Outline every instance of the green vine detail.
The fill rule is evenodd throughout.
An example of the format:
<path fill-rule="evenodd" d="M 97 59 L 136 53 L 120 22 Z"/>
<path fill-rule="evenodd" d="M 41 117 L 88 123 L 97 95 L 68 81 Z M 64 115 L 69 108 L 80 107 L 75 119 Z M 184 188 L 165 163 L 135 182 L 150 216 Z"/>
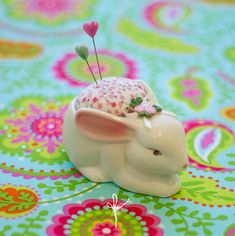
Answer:
<path fill-rule="evenodd" d="M 76 186 L 82 184 L 91 182 L 88 179 L 84 178 L 83 179 L 79 181 L 72 179 L 67 182 L 67 183 L 59 181 L 57 181 L 53 182 L 54 186 L 50 186 L 46 184 L 42 183 L 39 183 L 37 186 L 38 188 L 45 189 L 44 192 L 46 194 L 50 194 L 54 191 L 59 192 L 64 192 L 65 189 L 68 189 L 70 191 L 74 191 L 76 188 Z"/>
<path fill-rule="evenodd" d="M 224 178 L 225 181 L 230 182 L 235 182 L 235 177 L 228 176 Z M 235 158 L 235 153 L 227 153 L 226 156 L 230 158 Z M 229 161 L 228 164 L 233 165 L 235 165 L 235 161 Z"/>
<path fill-rule="evenodd" d="M 87 188 L 82 191 L 78 192 L 68 196 L 56 199 L 39 202 L 34 202 L 33 199 L 25 197 L 26 200 L 27 198 L 27 202 L 20 202 L 14 201 L 13 197 L 11 196 L 4 195 L 5 193 L 1 195 L 0 196 L 4 200 L 0 200 L 0 207 L 2 207 L 10 205 L 14 205 L 7 210 L 10 211 L 10 208 L 13 212 L 15 209 L 22 210 L 24 207 L 24 209 L 28 209 L 31 205 L 36 205 L 50 203 L 54 202 L 61 201 L 78 196 L 90 191 L 90 190 L 94 189 L 101 184 L 97 183 Z M 20 199 L 19 196 L 18 199 Z M 14 209 L 12 208 L 13 206 L 14 208 Z M 1 191 L 0 194 L 2 193 Z"/>
<path fill-rule="evenodd" d="M 48 219 L 44 217 L 48 215 L 48 211 L 42 211 L 34 218 L 30 217 L 25 219 L 26 223 L 22 223 L 17 225 L 17 227 L 23 230 L 22 232 L 14 232 L 10 235 L 13 236 L 38 236 L 39 234 L 33 231 L 30 230 L 35 229 L 39 229 L 43 227 L 42 222 L 44 222 Z"/>
<path fill-rule="evenodd" d="M 7 234 L 5 232 L 9 231 L 12 227 L 11 225 L 5 225 L 1 231 L 0 232 L 0 236 L 4 236 Z"/>
<path fill-rule="evenodd" d="M 226 156 L 230 158 L 235 158 L 235 153 L 227 153 Z M 229 161 L 228 164 L 234 166 L 235 165 L 235 161 L 233 160 L 234 161 Z"/>
<path fill-rule="evenodd" d="M 50 200 L 41 202 L 37 202 L 34 204 L 41 204 L 50 203 L 54 202 L 61 201 L 71 198 L 76 197 L 74 196 L 78 196 L 90 191 L 90 190 L 94 189 L 100 185 L 101 184 L 97 183 L 91 186 L 92 187 L 87 188 L 80 192 L 78 192 L 74 194 L 61 198 Z"/>
<path fill-rule="evenodd" d="M 24 175 L 41 176 L 62 176 L 71 175 L 79 173 L 77 169 L 65 171 L 63 172 L 49 172 L 51 171 L 45 172 L 47 171 L 43 172 L 31 171 L 23 170 L 15 168 L 11 167 L 13 166 L 9 166 L 1 164 L 0 165 L 0 169 L 7 170 Z M 2 151 L 4 152 L 4 148 Z"/>
<path fill-rule="evenodd" d="M 130 107 L 134 109 L 136 106 L 140 105 L 143 101 L 144 100 L 140 97 L 135 98 L 137 99 L 132 99 L 130 104 L 129 105 Z"/>
<path fill-rule="evenodd" d="M 16 210 L 22 211 L 20 210 L 26 209 L 26 210 L 30 208 L 33 203 L 34 197 L 29 194 L 22 191 L 19 194 L 19 195 L 16 200 L 20 200 L 18 201 L 16 201 L 12 198 L 14 197 L 8 194 L 10 193 L 0 190 L 0 198 L 2 198 L 2 200 L 0 200 L 0 208 L 2 208 L 10 205 L 10 204 L 14 205 L 7 209 L 8 212 L 12 212 Z"/>
<path fill-rule="evenodd" d="M 166 209 L 165 216 L 170 217 L 174 217 L 171 221 L 172 224 L 176 225 L 176 227 L 175 231 L 177 232 L 181 232 L 182 234 L 180 235 L 188 236 L 199 235 L 197 234 L 199 233 L 192 229 L 201 227 L 204 233 L 204 235 L 212 235 L 212 231 L 208 228 L 214 225 L 214 221 L 223 221 L 228 219 L 227 216 L 223 215 L 219 215 L 216 217 L 212 217 L 210 213 L 209 212 L 205 212 L 201 217 L 199 214 L 199 210 L 194 210 L 190 212 L 189 212 L 187 207 L 185 206 L 175 206 L 175 203 L 171 202 L 161 202 L 162 200 L 161 198 L 144 195 L 135 193 L 133 197 L 140 199 L 140 202 L 144 204 L 149 203 L 153 203 L 153 207 L 158 210 L 163 208 Z M 127 191 L 123 189 L 120 189 L 118 193 L 118 198 L 121 199 L 128 199 Z M 191 219 L 195 222 L 191 224 L 190 226 L 187 219 Z"/>

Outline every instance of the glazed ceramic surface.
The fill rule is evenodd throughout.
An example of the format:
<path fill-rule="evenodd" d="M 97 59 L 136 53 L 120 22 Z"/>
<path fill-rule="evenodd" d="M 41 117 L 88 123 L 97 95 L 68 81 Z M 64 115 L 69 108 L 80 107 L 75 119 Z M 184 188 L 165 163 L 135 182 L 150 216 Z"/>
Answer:
<path fill-rule="evenodd" d="M 185 142 L 185 134 L 181 123 L 176 120 L 174 114 L 162 110 L 158 112 L 153 105 L 158 105 L 158 101 L 149 86 L 142 81 L 123 78 L 108 77 L 103 79 L 98 85 L 94 83 L 84 89 L 80 95 L 72 100 L 64 116 L 63 137 L 64 143 L 70 159 L 84 176 L 95 182 L 113 182 L 122 187 L 130 191 L 157 196 L 165 197 L 170 196 L 179 191 L 180 187 L 180 182 L 177 174 L 185 169 L 188 163 Z M 138 100 L 136 107 L 130 104 Z"/>

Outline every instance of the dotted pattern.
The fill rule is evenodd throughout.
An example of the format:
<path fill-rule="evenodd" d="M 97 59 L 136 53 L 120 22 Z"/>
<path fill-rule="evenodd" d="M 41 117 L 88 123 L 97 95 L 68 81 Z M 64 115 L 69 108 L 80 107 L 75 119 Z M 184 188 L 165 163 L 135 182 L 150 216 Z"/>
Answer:
<path fill-rule="evenodd" d="M 93 108 L 99 110 L 118 116 L 127 116 L 124 114 L 133 112 L 129 105 L 132 99 L 140 97 L 144 100 L 149 100 L 147 92 L 145 88 L 141 83 L 137 81 L 124 78 L 106 78 L 101 81 L 99 81 L 97 85 L 94 83 L 89 86 L 81 92 L 77 99 L 75 103 L 75 109 L 77 110 L 83 107 L 89 108 Z"/>

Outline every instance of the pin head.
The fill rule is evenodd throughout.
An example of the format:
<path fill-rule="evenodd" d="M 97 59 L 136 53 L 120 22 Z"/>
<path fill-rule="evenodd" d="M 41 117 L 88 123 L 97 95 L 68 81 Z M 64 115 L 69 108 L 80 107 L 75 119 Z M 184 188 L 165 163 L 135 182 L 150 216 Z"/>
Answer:
<path fill-rule="evenodd" d="M 88 48 L 87 47 L 82 45 L 83 46 L 77 47 L 75 49 L 76 53 L 84 60 L 87 60 L 88 56 Z"/>
<path fill-rule="evenodd" d="M 92 38 L 95 36 L 98 29 L 98 22 L 94 21 L 93 21 L 89 23 L 85 23 L 83 26 L 83 30 Z"/>

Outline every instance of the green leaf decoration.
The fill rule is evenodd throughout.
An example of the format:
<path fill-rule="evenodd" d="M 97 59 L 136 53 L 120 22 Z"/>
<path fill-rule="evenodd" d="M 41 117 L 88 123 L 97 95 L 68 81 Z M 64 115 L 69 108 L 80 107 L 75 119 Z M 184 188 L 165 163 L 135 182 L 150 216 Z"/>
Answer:
<path fill-rule="evenodd" d="M 178 228 L 177 227 L 176 232 L 182 232 L 187 230 L 187 228 L 185 227 L 180 227 L 182 228 Z"/>
<path fill-rule="evenodd" d="M 17 206 L 15 204 L 13 207 L 12 205 L 9 209 L 8 207 L 8 212 L 12 212 L 16 210 L 17 208 Z M 19 210 L 20 210 L 20 209 L 19 208 Z"/>
<path fill-rule="evenodd" d="M 34 223 L 36 224 L 31 224 L 31 227 L 34 228 L 39 229 L 37 228 L 42 228 L 42 225 L 38 224 Z"/>
<path fill-rule="evenodd" d="M 183 206 L 180 207 L 176 209 L 177 213 L 181 213 L 187 210 L 187 207 Z"/>
<path fill-rule="evenodd" d="M 181 224 L 185 222 L 181 219 L 174 219 L 170 221 L 174 224 Z"/>
<path fill-rule="evenodd" d="M 144 199 L 140 201 L 140 202 L 144 204 L 151 202 L 151 200 L 147 198 Z"/>
<path fill-rule="evenodd" d="M 135 194 L 134 192 L 133 197 L 138 198 L 144 197 L 143 196 L 143 195 L 136 193 Z"/>
<path fill-rule="evenodd" d="M 21 228 L 26 228 L 28 226 L 25 224 L 19 224 L 18 227 Z"/>
<path fill-rule="evenodd" d="M 130 102 L 129 106 L 134 109 L 136 106 L 140 105 L 143 101 L 144 100 L 140 97 L 138 97 L 136 98 L 131 100 L 131 104 Z"/>
<path fill-rule="evenodd" d="M 45 189 L 44 192 L 45 194 L 49 195 L 53 193 L 53 191 L 55 191 L 59 193 L 64 192 L 66 189 L 70 191 L 74 191 L 78 185 L 90 182 L 87 178 L 81 178 L 79 181 L 77 180 L 72 179 L 67 181 L 62 182 L 60 181 L 56 181 L 52 184 L 54 184 L 54 186 L 50 186 L 44 183 L 40 183 L 36 186 L 39 188 Z"/>
<path fill-rule="evenodd" d="M 199 234 L 195 231 L 191 231 L 191 230 L 187 232 L 189 234 L 187 235 L 193 236 Z"/>
<path fill-rule="evenodd" d="M 161 112 L 162 110 L 162 108 L 161 107 L 157 105 L 153 105 L 153 106 L 156 110 L 157 112 Z"/>
<path fill-rule="evenodd" d="M 235 166 L 235 161 L 229 161 L 228 164 L 232 166 Z"/>
<path fill-rule="evenodd" d="M 225 177 L 224 179 L 228 182 L 235 182 L 235 178 L 233 177 Z"/>
<path fill-rule="evenodd" d="M 48 211 L 46 210 L 39 212 L 39 214 L 37 215 L 42 216 L 47 216 L 48 215 Z M 38 219 L 39 219 L 39 218 L 38 217 Z"/>
<path fill-rule="evenodd" d="M 211 218 L 211 214 L 207 212 L 203 214 L 203 217 L 206 219 L 210 219 Z"/>
<path fill-rule="evenodd" d="M 124 193 L 127 192 L 127 191 L 121 188 L 120 187 L 118 194 L 117 195 L 118 199 L 120 199 L 125 200 L 129 198 L 127 194 Z"/>
<path fill-rule="evenodd" d="M 52 190 L 50 189 L 48 189 L 43 192 L 46 194 L 51 194 L 52 192 Z"/>
<path fill-rule="evenodd" d="M 170 207 L 176 205 L 172 202 L 169 202 L 165 203 L 165 206 Z"/>
<path fill-rule="evenodd" d="M 47 219 L 48 218 L 44 217 L 48 215 L 48 211 L 42 211 L 38 213 L 38 214 L 35 218 L 31 217 L 25 219 L 25 223 L 21 223 L 16 226 L 20 229 L 23 229 L 23 231 L 19 232 L 14 232 L 10 235 L 13 236 L 38 236 L 39 234 L 33 231 L 30 230 L 34 229 L 33 230 L 42 228 L 43 227 L 43 223 L 41 222 L 45 222 Z M 39 222 L 41 223 L 36 223 Z"/>
<path fill-rule="evenodd" d="M 87 60 L 88 58 L 88 48 L 85 46 L 79 46 L 81 47 L 76 47 L 75 50 L 78 55 L 84 60 Z"/>
<path fill-rule="evenodd" d="M 157 204 L 154 204 L 154 208 L 157 209 L 162 209 L 164 207 L 163 204 L 159 203 L 155 203 Z"/>
<path fill-rule="evenodd" d="M 138 116 L 141 117 L 145 117 L 149 118 L 153 115 L 152 114 L 146 111 L 142 111 L 144 112 L 138 112 Z"/>
<path fill-rule="evenodd" d="M 1 231 L 0 232 L 0 236 L 4 236 L 7 234 L 5 232 L 9 231 L 12 227 L 11 225 L 5 225 Z"/>
<path fill-rule="evenodd" d="M 181 233 L 185 236 L 197 235 L 197 232 L 192 229 L 197 228 L 201 228 L 199 229 L 204 231 L 204 235 L 211 235 L 211 231 L 209 228 L 214 225 L 219 223 L 217 221 L 226 221 L 228 217 L 224 215 L 212 216 L 210 212 L 205 212 L 202 214 L 199 210 L 195 210 L 191 211 L 185 206 L 179 206 L 173 202 L 166 202 L 166 199 L 138 194 L 132 194 L 136 197 L 142 202 L 147 203 L 153 202 L 153 207 L 157 210 L 161 209 L 166 217 L 174 217 L 169 221 L 176 226 L 175 231 Z M 186 179 L 187 183 L 192 183 L 193 189 L 195 186 L 199 186 L 205 182 L 200 177 L 197 184 L 194 184 L 194 181 L 191 179 Z M 206 190 L 208 192 L 212 194 L 216 193 L 216 191 Z M 186 173 L 184 177 L 189 177 Z M 188 184 L 185 184 L 189 187 L 192 187 Z M 180 177 L 182 178 L 183 173 Z M 200 188 L 203 189 L 205 188 Z M 124 191 L 126 190 L 121 190 Z"/>
<path fill-rule="evenodd" d="M 181 101 L 181 102 L 186 104 L 189 108 L 195 111 L 199 111 L 203 110 L 208 107 L 209 103 L 210 99 L 211 101 L 212 95 L 211 88 L 208 82 L 208 81 L 198 77 L 194 77 L 190 78 L 195 81 L 196 85 L 195 90 L 196 88 L 199 92 L 200 90 L 200 95 L 197 97 L 198 103 L 195 104 L 191 98 L 185 98 L 183 95 L 185 90 L 184 86 L 181 86 L 182 82 L 182 81 L 186 80 L 188 75 L 187 75 L 175 78 L 173 78 L 170 82 L 170 84 L 172 88 L 172 97 L 177 100 Z"/>
<path fill-rule="evenodd" d="M 170 216 L 174 215 L 175 211 L 171 210 L 168 210 L 165 214 L 166 216 Z"/>
<path fill-rule="evenodd" d="M 185 199 L 189 199 L 195 202 L 205 205 L 212 205 L 216 206 L 220 205 L 234 205 L 235 203 L 235 194 L 227 189 L 218 187 L 218 186 L 215 180 L 207 178 L 202 178 L 192 177 L 186 172 L 181 172 L 180 177 L 182 182 L 182 186 L 181 191 L 171 197 L 174 199 L 179 199 L 183 198 Z"/>
<path fill-rule="evenodd" d="M 221 220 L 227 220 L 228 218 L 228 217 L 224 215 L 220 215 L 216 217 L 216 219 Z"/>
<path fill-rule="evenodd" d="M 208 228 L 204 227 L 203 226 L 203 231 L 205 235 L 212 235 L 212 233 Z"/>
<path fill-rule="evenodd" d="M 194 227 L 199 227 L 203 224 L 202 223 L 201 221 L 198 221 L 192 224 Z"/>
<path fill-rule="evenodd" d="M 13 196 L 9 195 L 9 193 L 2 190 L 0 190 L 0 196 L 3 200 L 8 201 L 13 201 Z"/>
<path fill-rule="evenodd" d="M 190 217 L 194 217 L 194 216 L 198 215 L 199 211 L 200 210 L 196 210 L 192 211 L 189 215 Z"/>
<path fill-rule="evenodd" d="M 235 158 L 235 153 L 227 153 L 226 156 L 233 158 Z"/>
<path fill-rule="evenodd" d="M 215 224 L 212 222 L 205 222 L 202 224 L 209 226 L 211 226 Z"/>

